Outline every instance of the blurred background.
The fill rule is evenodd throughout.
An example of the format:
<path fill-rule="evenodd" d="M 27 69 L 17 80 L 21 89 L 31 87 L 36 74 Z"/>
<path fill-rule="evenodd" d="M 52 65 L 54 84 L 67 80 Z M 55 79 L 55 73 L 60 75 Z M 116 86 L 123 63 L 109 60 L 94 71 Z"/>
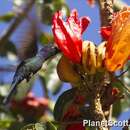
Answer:
<path fill-rule="evenodd" d="M 62 10 L 66 16 L 68 15 L 70 10 L 74 9 L 78 9 L 79 17 L 84 16 L 89 16 L 91 20 L 91 23 L 83 35 L 83 39 L 92 41 L 96 44 L 99 44 L 101 42 L 100 31 L 100 22 L 99 9 L 97 3 L 92 6 L 88 5 L 86 0 L 38 0 L 33 0 L 29 3 L 25 0 L 1 0 L 0 9 L 0 101 L 2 102 L 3 98 L 7 95 L 12 81 L 14 73 L 18 64 L 23 60 L 35 56 L 38 50 L 43 47 L 44 44 L 53 43 L 53 39 L 51 27 L 51 19 L 54 13 L 58 10 Z M 1 104 L 0 109 L 0 130 L 17 130 L 26 124 L 40 121 L 53 120 L 52 112 L 55 102 L 59 96 L 64 91 L 71 87 L 68 83 L 64 83 L 59 80 L 56 70 L 56 66 L 60 57 L 60 54 L 50 61 L 49 60 L 45 63 L 40 71 L 34 76 L 33 76 L 29 82 L 23 81 L 18 87 L 18 91 L 13 98 L 10 104 L 6 107 Z M 121 102 L 115 104 L 114 117 L 120 120 L 130 119 L 130 111 L 129 109 L 130 105 L 130 101 Z M 130 0 L 119 0 L 119 2 L 122 2 L 122 6 L 126 4 L 130 5 Z M 121 130 L 121 128 L 112 128 L 112 130 Z M 10 29 L 13 24 L 15 25 Z"/>

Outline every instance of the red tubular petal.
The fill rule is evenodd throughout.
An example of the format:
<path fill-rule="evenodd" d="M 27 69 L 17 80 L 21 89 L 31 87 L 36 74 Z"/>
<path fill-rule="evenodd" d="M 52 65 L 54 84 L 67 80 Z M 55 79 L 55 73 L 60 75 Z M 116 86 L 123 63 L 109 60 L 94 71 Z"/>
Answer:
<path fill-rule="evenodd" d="M 73 32 L 74 24 L 76 27 L 76 25 L 72 20 L 74 19 L 71 20 L 70 18 L 66 24 L 63 20 L 59 19 L 58 22 L 59 26 L 60 26 L 62 31 L 63 31 L 66 38 L 67 44 L 67 46 L 71 53 L 71 56 L 75 57 L 72 59 L 71 60 L 75 62 L 78 62 L 79 64 L 80 60 L 80 56 L 78 54 L 78 50 L 77 52 L 76 47 L 77 45 L 82 46 L 82 42 L 81 37 L 81 35 L 78 40 L 78 37 L 79 33 L 77 34 L 73 34 L 77 31 L 75 29 Z M 77 42 L 81 41 L 80 42 L 80 43 Z M 81 52 L 80 50 L 79 54 Z"/>
<path fill-rule="evenodd" d="M 81 61 L 82 42 L 81 33 L 85 30 L 88 25 L 88 19 L 84 18 L 83 19 L 80 25 L 80 22 L 78 18 L 78 14 L 76 10 L 73 10 L 71 13 L 70 17 L 68 17 L 66 22 L 63 21 L 62 17 L 62 13 L 60 12 L 55 13 L 54 17 L 53 18 L 53 22 L 52 29 L 54 36 L 55 41 L 58 46 L 64 54 L 66 56 L 71 60 L 76 63 L 80 63 Z"/>
<path fill-rule="evenodd" d="M 82 17 L 80 20 L 80 24 L 82 31 L 81 29 L 81 34 L 85 31 L 91 21 L 89 17 Z"/>
<path fill-rule="evenodd" d="M 69 55 L 70 52 L 69 51 L 66 45 L 66 40 L 64 34 L 61 29 L 59 25 L 57 23 L 57 19 L 59 16 L 60 14 L 61 16 L 61 12 L 57 12 L 57 14 L 56 12 L 53 18 L 53 23 L 52 30 L 54 35 L 55 41 L 60 49 L 64 52 L 67 52 L 65 53 Z"/>
<path fill-rule="evenodd" d="M 108 27 L 101 27 L 101 28 L 100 32 L 102 37 L 104 38 L 102 39 L 108 40 L 111 34 L 112 28 L 111 26 L 106 26 Z"/>
<path fill-rule="evenodd" d="M 73 19 L 76 24 L 79 24 L 78 15 L 76 8 L 75 10 L 74 8 L 71 12 L 70 17 L 68 17 L 67 22 L 69 19 Z"/>

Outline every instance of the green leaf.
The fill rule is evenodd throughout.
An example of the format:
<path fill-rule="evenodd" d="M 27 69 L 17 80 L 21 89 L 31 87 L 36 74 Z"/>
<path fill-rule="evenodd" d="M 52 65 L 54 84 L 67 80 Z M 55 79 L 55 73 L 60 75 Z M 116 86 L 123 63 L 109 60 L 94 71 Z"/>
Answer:
<path fill-rule="evenodd" d="M 40 42 L 40 43 L 44 45 L 44 44 L 53 43 L 53 36 L 50 34 L 46 33 L 42 33 L 39 38 Z"/>
<path fill-rule="evenodd" d="M 50 4 L 46 3 L 48 4 L 44 4 L 42 7 L 41 14 L 41 18 L 43 23 L 49 25 L 51 25 L 52 21 L 52 19 L 55 9 L 54 11 L 54 6 L 53 5 L 49 3 Z"/>
<path fill-rule="evenodd" d="M 1 15 L 0 17 L 0 21 L 5 22 L 10 22 L 15 16 L 15 14 L 11 12 L 8 13 L 4 15 Z"/>
<path fill-rule="evenodd" d="M 43 124 L 38 123 L 34 124 L 30 124 L 26 126 L 25 126 L 20 130 L 46 130 L 46 126 Z"/>
<path fill-rule="evenodd" d="M 46 125 L 47 130 L 57 130 L 56 126 L 52 123 L 51 122 L 47 122 Z"/>
<path fill-rule="evenodd" d="M 55 120 L 59 121 L 63 118 L 64 114 L 65 111 L 66 113 L 66 110 L 68 107 L 73 101 L 73 100 L 75 97 L 76 88 L 74 88 L 66 91 L 61 95 L 60 95 L 55 105 L 54 110 L 54 116 Z"/>
<path fill-rule="evenodd" d="M 65 2 L 61 0 L 59 1 L 54 1 L 51 3 L 46 3 L 41 6 L 41 9 L 40 8 L 40 6 L 38 10 L 39 10 L 42 10 L 37 12 L 41 12 L 40 17 L 41 15 L 41 19 L 44 24 L 51 25 L 52 21 L 52 18 L 55 12 L 61 10 L 63 12 L 64 16 L 68 16 L 70 13 L 69 8 Z"/>
<path fill-rule="evenodd" d="M 54 0 L 44 0 L 45 3 L 50 3 Z"/>
<path fill-rule="evenodd" d="M 44 124 L 36 123 L 35 126 L 36 130 L 46 130 L 46 126 L 45 128 Z"/>
<path fill-rule="evenodd" d="M 10 86 L 7 84 L 5 85 L 0 85 L 0 96 L 3 97 L 7 96 L 9 89 Z"/>
<path fill-rule="evenodd" d="M 130 105 L 130 102 L 129 99 L 130 97 L 127 97 L 127 94 L 126 97 L 124 99 L 119 100 L 115 102 L 113 105 L 113 113 L 112 113 L 114 117 L 116 117 L 116 118 L 119 117 L 122 112 L 126 111 L 126 110 L 128 110 L 129 107 Z M 129 96 L 130 96 L 130 95 Z"/>
<path fill-rule="evenodd" d="M 59 10 L 61 10 L 65 16 L 69 16 L 70 12 L 68 5 L 63 1 L 61 0 L 60 2 L 56 1 L 53 1 L 53 5 L 55 8 L 54 7 L 55 12 Z"/>
<path fill-rule="evenodd" d="M 116 118 L 120 115 L 122 111 L 122 107 L 121 100 L 116 101 L 113 105 L 113 109 L 112 116 Z"/>
<path fill-rule="evenodd" d="M 8 52 L 10 52 L 14 54 L 18 53 L 17 52 L 16 47 L 13 42 L 9 41 L 8 41 L 3 44 L 1 44 L 0 49 L 0 55 L 2 56 L 6 56 Z"/>
<path fill-rule="evenodd" d="M 122 92 L 124 92 L 124 86 L 122 82 L 118 79 L 114 81 L 110 84 L 112 85 L 110 86 L 115 87 L 117 88 Z"/>
<path fill-rule="evenodd" d="M 21 130 L 57 130 L 57 129 L 54 124 L 50 123 L 52 122 L 49 122 L 45 123 L 44 124 L 42 123 L 30 124 L 22 128 Z"/>
<path fill-rule="evenodd" d="M 14 121 L 15 121 L 15 119 L 7 113 L 3 112 L 1 112 L 0 115 L 0 128 L 4 128 L 2 129 L 6 128 L 9 128 Z"/>
<path fill-rule="evenodd" d="M 19 130 L 25 126 L 27 124 L 24 122 L 19 122 L 16 120 L 17 121 L 13 122 L 9 128 L 9 130 Z"/>

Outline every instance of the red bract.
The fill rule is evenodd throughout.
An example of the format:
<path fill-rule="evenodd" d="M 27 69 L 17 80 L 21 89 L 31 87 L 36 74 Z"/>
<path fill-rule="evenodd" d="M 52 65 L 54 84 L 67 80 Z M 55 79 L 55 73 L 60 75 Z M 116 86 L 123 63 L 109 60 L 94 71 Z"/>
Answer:
<path fill-rule="evenodd" d="M 82 123 L 78 123 L 76 124 L 71 124 L 67 126 L 66 130 L 85 130 L 85 126 L 84 128 Z"/>
<path fill-rule="evenodd" d="M 103 37 L 104 40 L 108 40 L 111 34 L 112 28 L 111 26 L 106 26 L 108 27 L 101 27 L 101 28 L 100 32 L 102 37 Z"/>
<path fill-rule="evenodd" d="M 66 22 L 62 19 L 63 14 L 60 11 L 56 12 L 53 18 L 52 30 L 54 35 L 54 39 L 59 48 L 64 54 L 69 59 L 76 63 L 80 63 L 81 62 L 82 46 L 82 40 L 81 36 L 82 34 L 85 30 L 90 22 L 90 19 L 87 17 L 82 17 L 79 21 L 77 11 L 75 10 L 73 10 L 70 15 L 67 19 Z"/>

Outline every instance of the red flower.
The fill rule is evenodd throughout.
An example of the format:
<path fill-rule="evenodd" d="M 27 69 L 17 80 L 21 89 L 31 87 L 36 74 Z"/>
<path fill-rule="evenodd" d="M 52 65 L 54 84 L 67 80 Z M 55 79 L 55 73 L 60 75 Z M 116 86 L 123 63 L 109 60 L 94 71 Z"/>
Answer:
<path fill-rule="evenodd" d="M 87 0 L 88 5 L 92 7 L 94 6 L 95 2 L 95 0 Z"/>
<path fill-rule="evenodd" d="M 76 63 L 80 63 L 81 62 L 82 46 L 82 40 L 81 36 L 82 34 L 85 30 L 90 22 L 90 19 L 87 17 L 82 17 L 79 21 L 77 11 L 75 10 L 73 10 L 70 15 L 67 19 L 65 23 L 62 18 L 62 12 L 59 11 L 55 13 L 54 18 L 53 16 L 53 21 L 52 30 L 54 35 L 54 39 L 56 43 L 61 50 L 64 54 L 67 57 L 71 60 Z"/>
<path fill-rule="evenodd" d="M 33 93 L 29 92 L 28 94 L 24 99 L 20 100 L 12 100 L 11 102 L 11 106 L 10 106 L 12 110 L 16 113 L 20 113 L 20 114 L 24 116 L 22 117 L 29 118 L 31 117 L 32 118 L 38 117 L 37 118 L 43 115 L 44 114 L 46 109 L 47 109 L 48 103 L 48 99 L 41 97 L 42 98 L 36 97 L 35 97 Z"/>
<path fill-rule="evenodd" d="M 106 26 L 108 27 L 101 27 L 101 28 L 100 32 L 102 37 L 103 37 L 104 40 L 108 40 L 111 34 L 112 28 L 111 26 Z"/>
<path fill-rule="evenodd" d="M 71 124 L 67 126 L 66 130 L 85 130 L 85 128 L 82 123 L 78 123 L 76 124 Z"/>

